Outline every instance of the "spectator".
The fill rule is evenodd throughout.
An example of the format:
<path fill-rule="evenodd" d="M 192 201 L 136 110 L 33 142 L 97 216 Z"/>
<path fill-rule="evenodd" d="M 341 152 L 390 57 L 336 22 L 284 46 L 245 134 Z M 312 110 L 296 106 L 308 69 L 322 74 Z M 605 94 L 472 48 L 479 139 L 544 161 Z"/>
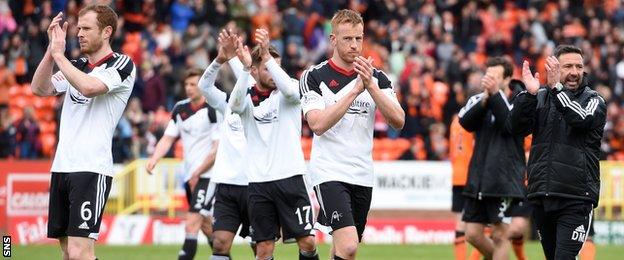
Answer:
<path fill-rule="evenodd" d="M 142 102 L 142 109 L 146 112 L 155 111 L 158 107 L 166 105 L 166 89 L 164 81 L 159 73 L 153 68 L 152 64 L 148 62 L 144 62 L 142 68 L 142 76 L 144 83 L 144 88 Z"/>
<path fill-rule="evenodd" d="M 33 111 L 33 107 L 25 107 L 23 117 L 17 124 L 17 146 L 19 149 L 19 158 L 24 159 L 31 159 L 38 158 L 41 154 L 41 144 L 39 140 L 40 129 L 38 122 L 34 118 Z"/>
<path fill-rule="evenodd" d="M 15 156 L 16 136 L 17 130 L 13 124 L 13 120 L 10 114 L 9 115 L 8 106 L 0 104 L 0 158 L 9 158 Z"/>
<path fill-rule="evenodd" d="M 4 105 L 4 106 L 8 105 L 9 97 L 9 89 L 14 86 L 15 86 L 16 82 L 15 77 L 12 71 L 6 67 L 6 60 L 4 55 L 0 54 L 0 105 Z"/>

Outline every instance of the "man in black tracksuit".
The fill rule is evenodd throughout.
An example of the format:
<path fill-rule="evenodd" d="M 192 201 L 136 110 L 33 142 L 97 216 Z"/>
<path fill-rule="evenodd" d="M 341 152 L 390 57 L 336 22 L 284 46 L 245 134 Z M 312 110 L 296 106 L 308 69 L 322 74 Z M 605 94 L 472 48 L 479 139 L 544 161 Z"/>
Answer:
<path fill-rule="evenodd" d="M 510 248 L 508 233 L 511 217 L 510 212 L 512 207 L 517 207 L 519 201 L 524 199 L 526 190 L 524 185 L 525 157 L 523 146 L 524 134 L 511 134 L 505 126 L 507 118 L 513 107 L 509 100 L 522 90 L 520 86 L 511 90 L 510 85 L 513 68 L 510 62 L 500 56 L 488 60 L 486 74 L 482 80 L 483 92 L 471 97 L 459 113 L 459 123 L 468 131 L 476 133 L 475 145 L 468 172 L 468 179 L 463 193 L 467 198 L 465 203 L 463 219 L 466 223 L 466 239 L 474 246 L 488 259 L 508 259 L 508 252 Z M 493 225 L 491 240 L 483 234 L 484 227 L 489 224 Z"/>
<path fill-rule="evenodd" d="M 514 109 L 508 119 L 507 126 L 514 133 L 534 133 L 528 165 L 528 198 L 535 203 L 533 218 L 547 259 L 574 259 L 583 245 L 589 230 L 593 208 L 598 204 L 600 182 L 599 177 L 599 164 L 600 144 L 606 119 L 606 105 L 604 100 L 583 81 L 583 63 L 582 51 L 577 47 L 566 45 L 557 46 L 553 56 L 547 58 L 546 65 L 548 82 L 546 87 L 540 88 L 538 74 L 532 75 L 527 60 L 523 65 L 523 78 L 527 91 L 519 94 L 514 103 Z"/>

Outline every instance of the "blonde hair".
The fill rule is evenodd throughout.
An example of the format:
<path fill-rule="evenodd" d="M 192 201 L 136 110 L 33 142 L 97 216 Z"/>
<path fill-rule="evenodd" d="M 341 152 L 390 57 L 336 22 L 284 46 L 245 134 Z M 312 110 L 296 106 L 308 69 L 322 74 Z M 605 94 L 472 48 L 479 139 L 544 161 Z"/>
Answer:
<path fill-rule="evenodd" d="M 343 9 L 338 11 L 337 11 L 331 19 L 332 31 L 340 24 L 348 23 L 353 25 L 362 24 L 363 24 L 363 19 L 359 13 L 353 10 L 347 9 Z"/>

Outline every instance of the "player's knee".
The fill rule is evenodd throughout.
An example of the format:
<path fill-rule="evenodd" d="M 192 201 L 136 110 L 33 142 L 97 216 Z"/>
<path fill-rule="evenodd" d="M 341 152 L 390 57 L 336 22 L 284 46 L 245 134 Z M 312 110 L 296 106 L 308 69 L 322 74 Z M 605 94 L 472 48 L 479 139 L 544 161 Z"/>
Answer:
<path fill-rule="evenodd" d="M 466 240 L 467 241 L 471 244 L 476 244 L 480 241 L 483 236 L 483 234 L 479 232 L 477 232 L 473 230 L 468 230 L 465 232 L 465 236 Z"/>
<path fill-rule="evenodd" d="M 523 230 L 518 228 L 513 228 L 512 226 L 508 232 L 508 238 L 511 239 L 517 239 L 522 238 L 524 234 Z"/>
<path fill-rule="evenodd" d="M 272 256 L 273 252 L 273 246 L 275 245 L 268 241 L 265 241 L 257 243 L 256 247 L 256 251 L 257 259 L 266 259 Z"/>
<path fill-rule="evenodd" d="M 85 259 L 88 253 L 87 251 L 88 249 L 84 246 L 80 244 L 76 243 L 69 243 L 67 247 L 67 253 L 66 251 L 67 259 L 72 260 L 81 259 Z"/>
<path fill-rule="evenodd" d="M 188 233 L 194 233 L 194 234 L 198 233 L 202 226 L 201 220 L 193 216 L 194 217 L 191 217 L 187 218 L 185 226 L 185 232 Z"/>
<path fill-rule="evenodd" d="M 357 252 L 358 247 L 358 243 L 356 242 L 347 242 L 336 245 L 336 255 L 337 255 L 342 258 L 347 259 L 354 259 Z"/>
<path fill-rule="evenodd" d="M 306 236 L 298 239 L 297 242 L 300 249 L 306 251 L 311 251 L 315 250 L 315 242 L 314 237 L 310 236 Z"/>
<path fill-rule="evenodd" d="M 220 237 L 214 237 L 213 240 L 213 251 L 218 254 L 229 254 L 229 250 L 231 246 L 232 243 L 226 239 L 224 239 Z"/>

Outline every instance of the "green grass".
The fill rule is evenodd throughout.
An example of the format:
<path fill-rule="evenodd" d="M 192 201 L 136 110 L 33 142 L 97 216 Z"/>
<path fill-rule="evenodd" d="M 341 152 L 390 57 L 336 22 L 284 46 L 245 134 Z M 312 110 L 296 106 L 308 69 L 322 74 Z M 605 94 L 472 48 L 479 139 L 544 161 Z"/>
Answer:
<path fill-rule="evenodd" d="M 431 259 L 436 260 L 453 259 L 453 247 L 449 245 L 362 245 L 358 253 L 358 259 Z M 98 258 L 103 260 L 146 259 L 154 260 L 161 259 L 176 259 L 180 246 L 97 246 L 96 250 Z M 14 246 L 12 251 L 13 259 L 60 259 L 61 255 L 57 247 L 49 245 L 40 245 L 36 246 Z M 598 245 L 596 259 L 621 259 L 624 254 L 624 246 L 606 246 Z M 285 245 L 280 243 L 276 246 L 275 259 L 297 259 L 297 247 L 293 244 Z M 529 259 L 538 260 L 544 259 L 539 243 L 535 242 L 526 243 L 525 250 Z M 237 245 L 232 250 L 232 256 L 236 259 L 253 259 L 249 246 Z M 207 245 L 199 248 L 195 259 L 209 259 L 210 250 Z M 328 259 L 329 245 L 321 245 L 318 250 L 322 259 Z M 511 259 L 516 259 L 512 255 Z"/>

